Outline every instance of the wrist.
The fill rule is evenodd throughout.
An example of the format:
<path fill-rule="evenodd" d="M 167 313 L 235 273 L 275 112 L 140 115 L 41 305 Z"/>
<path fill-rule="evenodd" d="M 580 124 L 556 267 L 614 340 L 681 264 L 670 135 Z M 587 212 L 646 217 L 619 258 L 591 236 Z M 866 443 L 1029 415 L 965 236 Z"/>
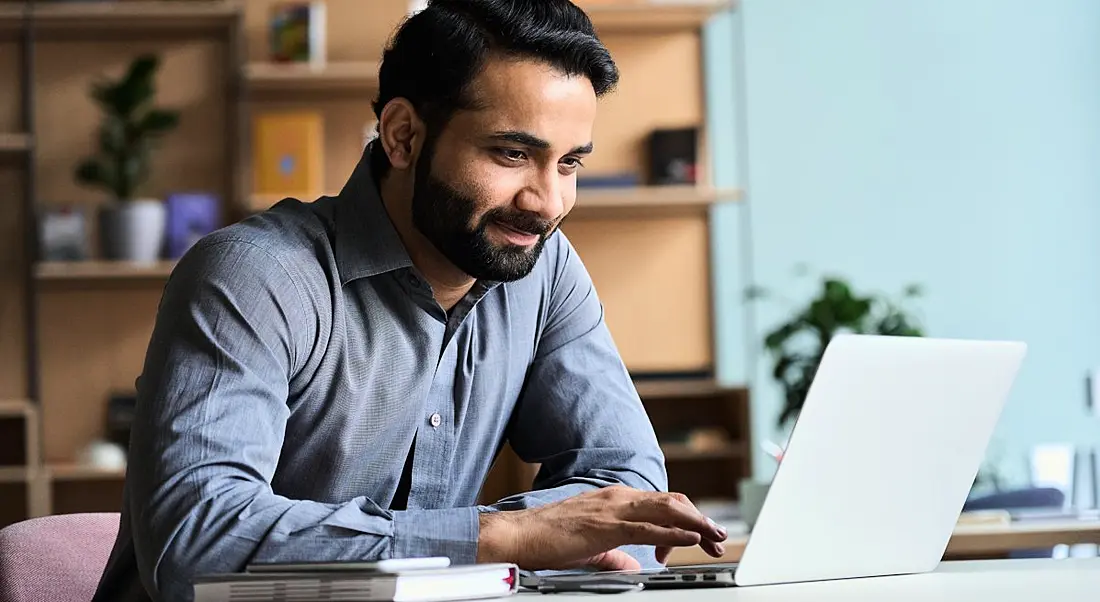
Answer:
<path fill-rule="evenodd" d="M 513 520 L 509 512 L 482 512 L 479 516 L 479 531 L 476 562 L 481 563 L 515 562 L 515 553 Z"/>

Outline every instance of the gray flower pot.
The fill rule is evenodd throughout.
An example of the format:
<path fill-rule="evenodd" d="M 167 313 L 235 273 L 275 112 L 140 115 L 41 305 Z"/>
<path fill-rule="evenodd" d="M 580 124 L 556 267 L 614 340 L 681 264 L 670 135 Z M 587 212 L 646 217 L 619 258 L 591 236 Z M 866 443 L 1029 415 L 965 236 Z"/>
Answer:
<path fill-rule="evenodd" d="M 99 215 L 99 225 L 100 241 L 103 257 L 109 260 L 144 262 L 154 262 L 160 259 L 165 238 L 166 210 L 164 203 L 154 199 L 141 199 L 136 201 L 121 202 L 101 208 Z"/>

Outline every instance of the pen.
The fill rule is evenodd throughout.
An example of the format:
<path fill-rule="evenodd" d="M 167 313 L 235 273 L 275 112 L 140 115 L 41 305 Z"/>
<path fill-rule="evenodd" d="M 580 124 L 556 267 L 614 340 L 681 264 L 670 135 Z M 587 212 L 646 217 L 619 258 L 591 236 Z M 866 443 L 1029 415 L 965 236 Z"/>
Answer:
<path fill-rule="evenodd" d="M 564 593 L 583 593 L 612 594 L 633 592 L 643 590 L 644 584 L 638 583 L 617 581 L 597 582 L 578 582 L 561 581 L 544 583 L 538 586 L 538 591 L 543 594 Z"/>

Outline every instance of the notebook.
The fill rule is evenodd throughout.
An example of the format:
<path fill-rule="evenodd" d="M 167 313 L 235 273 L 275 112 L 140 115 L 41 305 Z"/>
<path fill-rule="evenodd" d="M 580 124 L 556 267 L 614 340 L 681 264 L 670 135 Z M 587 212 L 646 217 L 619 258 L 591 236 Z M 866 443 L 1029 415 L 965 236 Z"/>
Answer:
<path fill-rule="evenodd" d="M 345 571 L 332 563 L 312 569 L 281 572 L 269 569 L 263 571 L 203 576 L 195 580 L 194 587 L 194 602 L 242 602 L 264 600 L 276 600 L 283 602 L 442 602 L 457 600 L 469 600 L 510 596 L 518 590 L 518 568 L 512 564 L 461 565 L 442 568 L 399 570 L 389 572 L 357 568 L 353 564 Z"/>

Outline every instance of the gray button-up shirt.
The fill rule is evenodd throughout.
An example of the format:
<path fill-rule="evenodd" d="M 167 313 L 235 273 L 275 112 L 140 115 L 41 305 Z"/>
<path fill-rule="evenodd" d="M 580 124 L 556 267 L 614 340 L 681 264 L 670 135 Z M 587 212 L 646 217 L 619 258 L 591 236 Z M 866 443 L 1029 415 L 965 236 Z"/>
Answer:
<path fill-rule="evenodd" d="M 663 459 L 651 425 L 605 325 L 602 307 L 585 268 L 563 233 L 552 234 L 532 274 L 512 283 L 479 282 L 449 313 L 442 309 L 410 260 L 386 212 L 364 158 L 340 194 L 305 204 L 292 199 L 203 239 L 182 259 L 166 285 L 138 388 L 120 532 L 96 600 L 190 600 L 195 575 L 239 571 L 249 562 L 372 559 L 447 555 L 456 564 L 476 561 L 479 512 L 518 509 L 562 499 L 596 487 L 619 483 L 645 490 L 668 490 Z M 478 492 L 504 440 L 526 461 L 542 464 L 533 492 L 478 507 Z M 394 500 L 407 460 L 411 458 L 406 500 Z M 645 567 L 654 564 L 652 547 L 629 548 Z"/>

